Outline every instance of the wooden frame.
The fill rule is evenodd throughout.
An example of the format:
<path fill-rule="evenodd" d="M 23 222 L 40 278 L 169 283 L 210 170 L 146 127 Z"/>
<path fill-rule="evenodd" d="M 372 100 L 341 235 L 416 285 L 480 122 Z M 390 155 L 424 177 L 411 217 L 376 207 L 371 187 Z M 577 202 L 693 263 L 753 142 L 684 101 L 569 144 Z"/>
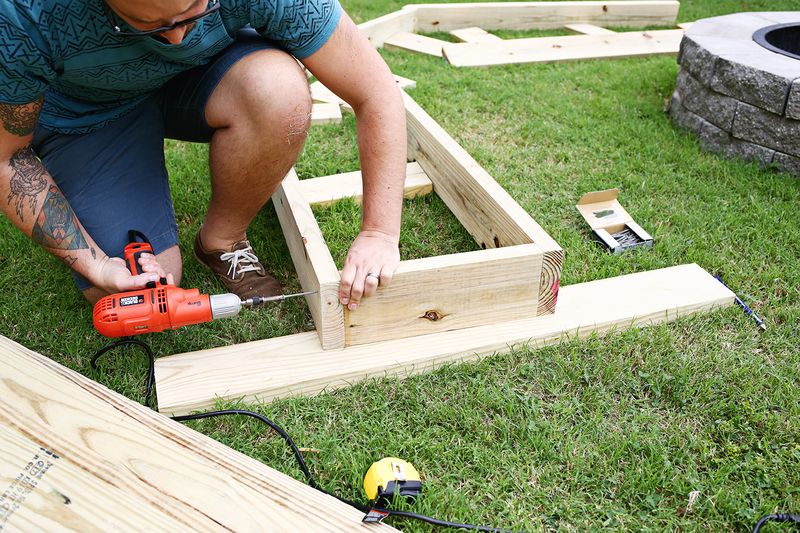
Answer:
<path fill-rule="evenodd" d="M 317 393 L 372 377 L 405 376 L 427 371 L 447 363 L 471 360 L 525 346 L 538 347 L 557 343 L 567 338 L 583 337 L 613 330 L 659 323 L 706 310 L 734 305 L 734 294 L 699 266 L 689 264 L 563 287 L 555 314 L 494 324 L 351 347 L 341 350 L 321 350 L 316 333 L 312 332 L 160 358 L 156 363 L 159 410 L 164 413 L 181 414 L 212 407 L 217 400 L 271 401 L 276 398 Z"/>
<path fill-rule="evenodd" d="M 396 48 L 446 58 L 453 66 L 475 66 L 664 54 L 677 54 L 683 30 L 666 30 L 616 33 L 604 26 L 673 26 L 680 6 L 678 1 L 627 1 L 603 2 L 589 1 L 477 3 L 459 4 L 416 4 L 406 6 L 400 11 L 360 25 L 376 47 Z M 485 31 L 506 29 L 523 30 L 565 28 L 582 35 L 504 40 Z M 447 31 L 463 42 L 453 43 L 417 34 L 416 31 Z"/>
<path fill-rule="evenodd" d="M 307 299 L 323 349 L 332 349 L 439 332 L 553 313 L 557 299 L 563 256 L 561 248 L 495 181 L 492 177 L 409 96 L 403 92 L 408 130 L 408 155 L 418 163 L 411 169 L 417 175 L 407 184 L 406 197 L 430 190 L 427 181 L 484 250 L 401 262 L 391 285 L 363 302 L 357 311 L 349 311 L 338 303 L 339 274 L 311 209 L 312 200 L 322 194 L 324 201 L 330 201 L 330 182 L 348 183 L 347 190 L 358 193 L 359 173 L 322 177 L 303 184 L 292 170 L 274 195 L 273 200 L 303 290 L 316 292 Z M 330 98 L 323 88 L 315 87 L 316 98 Z"/>

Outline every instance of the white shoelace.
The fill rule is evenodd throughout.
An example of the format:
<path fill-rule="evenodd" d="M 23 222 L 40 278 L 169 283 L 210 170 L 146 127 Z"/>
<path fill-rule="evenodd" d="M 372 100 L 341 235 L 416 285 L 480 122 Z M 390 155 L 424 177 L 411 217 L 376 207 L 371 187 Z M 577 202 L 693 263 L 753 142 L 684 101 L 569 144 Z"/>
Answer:
<path fill-rule="evenodd" d="M 258 259 L 249 245 L 247 248 L 235 250 L 231 252 L 221 254 L 220 259 L 223 261 L 230 261 L 230 266 L 227 274 L 234 279 L 239 275 L 251 271 L 258 271 L 259 267 L 252 263 L 258 263 Z"/>

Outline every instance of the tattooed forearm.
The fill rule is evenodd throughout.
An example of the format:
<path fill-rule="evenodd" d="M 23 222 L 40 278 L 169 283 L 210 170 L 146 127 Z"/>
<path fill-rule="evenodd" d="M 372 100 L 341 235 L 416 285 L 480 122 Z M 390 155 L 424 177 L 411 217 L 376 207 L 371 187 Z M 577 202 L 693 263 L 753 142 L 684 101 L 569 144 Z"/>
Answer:
<path fill-rule="evenodd" d="M 83 234 L 75 214 L 60 190 L 55 185 L 51 185 L 49 189 L 42 208 L 37 217 L 32 230 L 32 239 L 46 248 L 68 250 L 89 249 L 89 246 Z"/>
<path fill-rule="evenodd" d="M 23 137 L 32 134 L 35 128 L 43 101 L 43 97 L 38 100 L 29 104 L 19 105 L 14 105 L 0 104 L 0 121 L 6 131 L 15 135 Z"/>
<path fill-rule="evenodd" d="M 77 258 L 70 255 L 68 255 L 62 258 L 63 262 L 67 264 L 67 266 L 72 267 L 74 264 L 78 259 Z"/>
<path fill-rule="evenodd" d="M 17 215 L 24 221 L 23 210 L 26 198 L 31 211 L 35 213 L 37 205 L 37 197 L 47 186 L 46 171 L 30 146 L 16 151 L 8 161 L 12 172 L 10 182 L 10 192 L 8 198 L 8 204 L 14 202 Z"/>

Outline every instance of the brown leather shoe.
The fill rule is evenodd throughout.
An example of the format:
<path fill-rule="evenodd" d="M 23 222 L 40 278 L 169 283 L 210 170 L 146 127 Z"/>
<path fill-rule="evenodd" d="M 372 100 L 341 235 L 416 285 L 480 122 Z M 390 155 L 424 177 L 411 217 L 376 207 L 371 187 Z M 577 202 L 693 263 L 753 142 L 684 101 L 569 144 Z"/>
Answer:
<path fill-rule="evenodd" d="M 234 244 L 230 250 L 220 250 L 206 251 L 202 244 L 199 230 L 194 241 L 194 253 L 198 260 L 210 269 L 229 291 L 244 299 L 256 296 L 274 296 L 282 294 L 282 286 L 265 269 L 254 253 L 248 240 L 243 240 Z"/>

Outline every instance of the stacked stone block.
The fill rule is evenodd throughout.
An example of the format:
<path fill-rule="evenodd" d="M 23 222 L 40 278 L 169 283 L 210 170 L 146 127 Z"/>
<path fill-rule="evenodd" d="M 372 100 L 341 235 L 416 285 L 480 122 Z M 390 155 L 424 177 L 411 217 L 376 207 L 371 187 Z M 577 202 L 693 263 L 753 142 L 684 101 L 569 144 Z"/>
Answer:
<path fill-rule="evenodd" d="M 800 12 L 764 12 L 760 13 L 742 13 L 701 20 L 692 25 L 685 33 L 678 58 L 680 67 L 669 113 L 676 124 L 697 134 L 704 147 L 717 153 L 774 166 L 800 176 L 800 61 L 768 50 L 755 42 L 751 36 L 757 30 L 771 25 L 800 21 Z"/>

